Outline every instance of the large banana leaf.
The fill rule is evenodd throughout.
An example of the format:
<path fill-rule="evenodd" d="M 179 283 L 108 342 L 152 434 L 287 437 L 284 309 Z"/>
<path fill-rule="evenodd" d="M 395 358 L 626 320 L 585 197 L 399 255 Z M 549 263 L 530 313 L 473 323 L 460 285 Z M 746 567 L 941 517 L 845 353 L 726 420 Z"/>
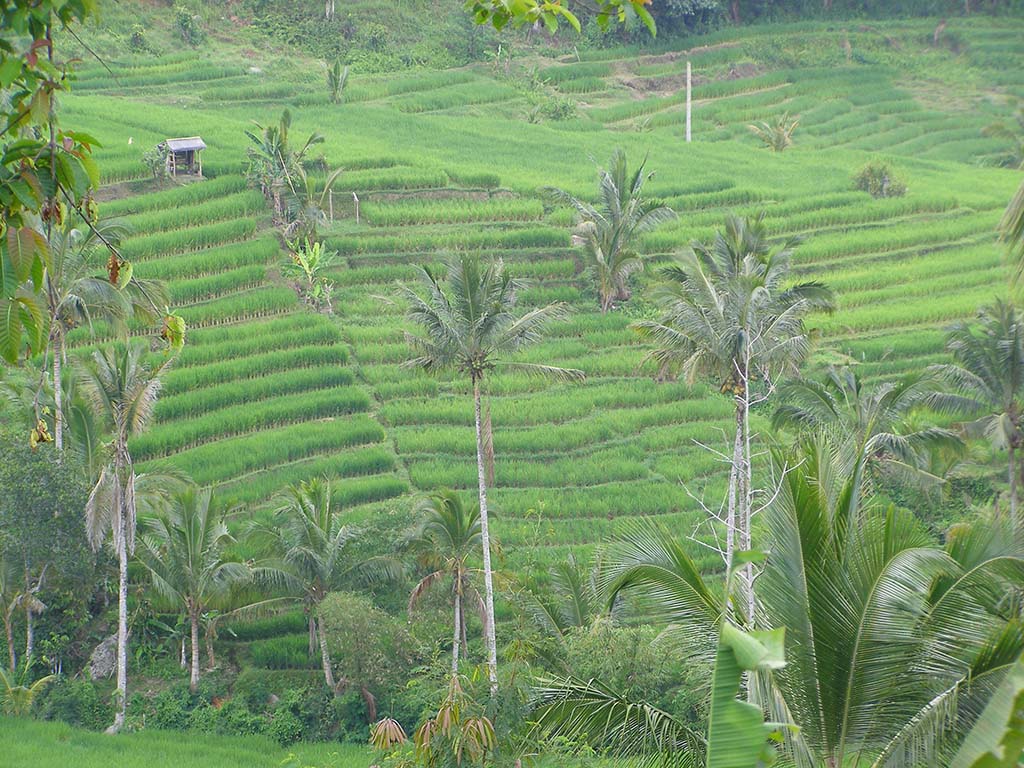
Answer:
<path fill-rule="evenodd" d="M 774 762 L 774 751 L 768 742 L 778 728 L 765 723 L 761 708 L 737 698 L 744 672 L 767 671 L 784 667 L 784 629 L 765 632 L 744 632 L 723 620 L 721 627 L 712 686 L 712 697 L 709 724 L 706 768 L 754 768 Z"/>

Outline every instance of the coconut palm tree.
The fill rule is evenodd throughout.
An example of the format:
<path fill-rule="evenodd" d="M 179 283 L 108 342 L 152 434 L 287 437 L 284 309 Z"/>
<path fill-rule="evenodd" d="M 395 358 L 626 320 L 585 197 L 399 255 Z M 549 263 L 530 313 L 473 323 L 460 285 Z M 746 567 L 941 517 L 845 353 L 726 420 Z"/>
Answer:
<path fill-rule="evenodd" d="M 1000 239 L 1007 245 L 1011 262 L 1014 264 L 1014 282 L 1019 281 L 1024 273 L 1024 181 L 1013 196 L 999 224 Z"/>
<path fill-rule="evenodd" d="M 720 392 L 734 398 L 736 428 L 733 445 L 726 528 L 726 563 L 730 565 L 733 551 L 749 551 L 752 504 L 749 417 L 750 406 L 765 401 L 782 378 L 796 371 L 812 347 L 805 320 L 814 311 L 831 311 L 834 307 L 833 293 L 820 282 L 792 283 L 792 257 L 796 239 L 776 245 L 769 241 L 763 213 L 752 219 L 730 215 L 711 244 L 695 243 L 662 271 L 664 281 L 652 295 L 662 312 L 660 319 L 633 324 L 639 335 L 655 345 L 647 357 L 658 364 L 658 377 L 680 373 L 690 382 L 701 376 L 711 379 Z M 742 572 L 747 616 L 753 617 L 752 571 L 749 566 Z"/>
<path fill-rule="evenodd" d="M 251 530 L 254 543 L 263 545 L 271 556 L 256 566 L 255 575 L 271 583 L 284 586 L 303 606 L 308 618 L 311 641 L 315 638 L 320 651 L 325 683 L 333 691 L 336 687 L 324 626 L 316 613 L 319 605 L 331 590 L 354 581 L 379 581 L 399 578 L 400 568 L 393 560 L 383 557 L 360 559 L 348 556 L 361 534 L 360 529 L 346 522 L 331 498 L 333 491 L 331 481 L 325 477 L 312 479 L 288 487 L 281 496 L 281 502 L 271 521 L 254 525 Z"/>
<path fill-rule="evenodd" d="M 578 214 L 579 224 L 573 241 L 582 246 L 597 286 L 602 314 L 609 311 L 615 301 L 627 301 L 631 294 L 628 284 L 631 275 L 643 269 L 643 258 L 637 249 L 637 238 L 677 216 L 671 208 L 653 202 L 643 194 L 643 185 L 653 177 L 654 172 L 645 172 L 646 160 L 630 175 L 625 152 L 619 148 L 612 155 L 608 168 L 599 172 L 599 205 L 593 205 L 562 190 L 551 188 L 547 191 L 555 200 L 569 204 Z"/>
<path fill-rule="evenodd" d="M 930 371 L 910 374 L 895 382 L 885 382 L 872 387 L 865 385 L 853 368 L 829 368 L 823 382 L 804 379 L 785 382 L 778 391 L 783 402 L 775 411 L 772 421 L 773 428 L 790 430 L 798 434 L 829 431 L 842 450 L 847 466 L 863 466 L 877 473 L 888 472 L 927 490 L 944 481 L 930 472 L 932 456 L 937 453 L 962 454 L 965 447 L 959 436 L 950 430 L 933 426 L 915 428 L 910 421 L 916 411 L 932 408 L 944 409 L 947 401 L 940 389 L 940 380 Z M 867 459 L 865 463 L 855 463 L 861 455 Z"/>
<path fill-rule="evenodd" d="M 572 630 L 585 628 L 606 617 L 610 618 L 618 613 L 618 604 L 609 607 L 604 594 L 603 573 L 603 563 L 599 560 L 591 567 L 587 567 L 571 553 L 564 560 L 550 569 L 550 589 L 545 592 L 530 590 L 523 595 L 524 608 L 541 631 L 563 645 Z"/>
<path fill-rule="evenodd" d="M 446 287 L 429 268 L 421 267 L 417 273 L 426 296 L 404 286 L 400 292 L 409 303 L 408 318 L 423 329 L 423 335 L 406 334 L 414 356 L 406 365 L 430 372 L 451 368 L 469 377 L 473 393 L 476 439 L 481 537 L 484 570 L 486 623 L 485 632 L 488 672 L 492 693 L 497 691 L 497 656 L 494 622 L 493 584 L 487 499 L 487 473 L 485 457 L 490 436 L 482 418 L 482 388 L 486 376 L 495 369 L 516 370 L 561 380 L 580 381 L 585 378 L 582 371 L 513 361 L 507 358 L 541 338 L 545 325 L 566 315 L 568 309 L 562 304 L 552 304 L 531 310 L 518 316 L 515 311 L 517 295 L 525 283 L 509 275 L 500 259 L 484 264 L 477 255 L 462 254 L 448 259 Z"/>
<path fill-rule="evenodd" d="M 112 730 L 118 731 L 124 724 L 127 702 L 127 615 L 128 561 L 135 548 L 137 505 L 139 497 L 138 479 L 128 447 L 129 438 L 142 432 L 151 420 L 161 384 L 159 376 L 174 358 L 169 357 L 155 369 L 147 365 L 148 347 L 143 342 L 119 343 L 96 350 L 89 358 L 76 361 L 76 371 L 81 392 L 97 419 L 112 436 L 112 455 L 109 464 L 103 469 L 86 505 L 86 530 L 91 545 L 97 550 L 109 534 L 112 538 L 119 564 L 117 687 L 120 700 Z"/>
<path fill-rule="evenodd" d="M 416 510 L 424 518 L 407 543 L 407 547 L 430 572 L 417 583 L 410 596 L 408 607 L 410 614 L 427 592 L 450 579 L 451 586 L 453 617 L 452 673 L 457 675 L 460 652 L 466 649 L 466 604 L 475 609 L 483 609 L 483 600 L 470 580 L 469 559 L 480 549 L 481 531 L 479 508 L 475 505 L 466 506 L 457 491 L 441 490 L 420 501 Z"/>
<path fill-rule="evenodd" d="M 951 326 L 947 335 L 946 348 L 954 357 L 956 364 L 934 367 L 936 374 L 944 378 L 959 396 L 951 400 L 951 405 L 975 419 L 964 425 L 968 436 L 985 437 L 996 449 L 1008 451 L 1008 477 L 1011 515 L 1016 519 L 1018 499 L 1018 466 L 1017 452 L 1024 444 L 1022 429 L 1024 388 L 1024 317 L 1015 306 L 998 300 L 994 305 L 979 309 L 977 326 L 961 321 Z"/>
<path fill-rule="evenodd" d="M 63 367 L 66 362 L 66 333 L 80 326 L 91 328 L 94 319 L 106 320 L 121 330 L 129 318 L 152 323 L 170 300 L 162 282 L 134 277 L 130 264 L 121 260 L 109 247 L 123 235 L 123 228 L 114 224 L 102 223 L 93 227 L 78 226 L 81 222 L 69 217 L 63 227 L 52 230 L 49 240 L 51 260 L 44 274 L 43 286 L 48 308 L 49 344 L 52 361 L 54 405 L 54 442 L 58 451 L 63 449 L 63 429 L 66 419 L 63 403 Z"/>
<path fill-rule="evenodd" d="M 800 445 L 797 455 L 775 457 L 785 471 L 780 492 L 766 514 L 767 560 L 759 580 L 759 625 L 787 630 L 785 668 L 755 672 L 749 679 L 748 696 L 772 721 L 795 723 L 800 730 L 785 736 L 791 762 L 798 766 L 907 766 L 944 763 L 940 755 L 954 747 L 976 721 L 992 693 L 1024 652 L 1024 615 L 1012 596 L 1024 586 L 1024 552 L 1009 533 L 1009 524 L 982 520 L 955 526 L 941 546 L 911 515 L 854 494 L 849 486 L 858 481 L 835 464 L 835 448 L 820 437 Z M 711 667 L 715 633 L 722 634 L 722 606 L 679 540 L 650 524 L 613 546 L 609 596 L 630 591 L 654 609 L 648 618 L 668 624 L 668 632 L 692 663 Z M 546 685 L 542 699 L 558 705 L 553 715 L 543 711 L 545 722 L 570 738 L 583 735 L 602 743 L 611 735 L 638 754 L 661 753 L 670 764 L 684 765 L 677 745 L 686 725 L 642 702 L 627 701 L 599 684 L 568 680 Z"/>
<path fill-rule="evenodd" d="M 29 684 L 29 678 L 31 666 L 31 657 L 25 659 L 25 662 L 20 673 L 13 669 L 5 670 L 0 666 L 0 710 L 3 714 L 18 717 L 26 717 L 30 714 L 34 700 L 41 690 L 56 679 L 56 675 L 51 674 L 40 678 Z"/>
<path fill-rule="evenodd" d="M 204 613 L 212 603 L 249 578 L 249 572 L 244 564 L 230 559 L 224 552 L 232 541 L 223 517 L 212 500 L 212 490 L 191 488 L 175 496 L 169 511 L 147 522 L 141 539 L 143 546 L 142 562 L 149 573 L 155 592 L 187 613 L 191 634 L 190 691 L 195 692 L 198 688 L 200 672 L 200 653 L 199 628 Z"/>

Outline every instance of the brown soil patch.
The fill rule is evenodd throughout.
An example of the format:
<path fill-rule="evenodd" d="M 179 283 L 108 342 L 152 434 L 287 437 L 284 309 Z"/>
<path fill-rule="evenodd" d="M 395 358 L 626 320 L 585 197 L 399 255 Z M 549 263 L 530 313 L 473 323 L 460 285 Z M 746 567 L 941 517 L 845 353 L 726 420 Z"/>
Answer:
<path fill-rule="evenodd" d="M 644 56 L 638 58 L 636 63 L 647 64 L 668 63 L 694 56 L 702 53 L 738 47 L 742 45 L 742 41 L 728 41 L 722 43 L 700 46 L 682 51 L 673 51 L 658 55 Z"/>
<path fill-rule="evenodd" d="M 437 188 L 439 189 L 378 192 L 367 192 L 361 195 L 362 200 L 371 199 L 375 202 L 397 202 L 415 199 L 450 200 L 456 199 L 480 202 L 495 198 L 511 198 L 517 196 L 507 190 L 465 190 L 449 188 Z"/>

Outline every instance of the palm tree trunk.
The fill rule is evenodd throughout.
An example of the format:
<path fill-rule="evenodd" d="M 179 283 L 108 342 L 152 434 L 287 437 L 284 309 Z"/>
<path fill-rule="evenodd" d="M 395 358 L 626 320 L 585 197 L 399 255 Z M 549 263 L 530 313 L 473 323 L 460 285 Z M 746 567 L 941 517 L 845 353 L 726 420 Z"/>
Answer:
<path fill-rule="evenodd" d="M 468 656 L 467 625 L 466 618 L 465 602 L 463 602 L 460 608 L 461 653 L 463 657 Z"/>
<path fill-rule="evenodd" d="M 190 690 L 193 694 L 197 692 L 198 688 L 200 671 L 199 622 L 199 617 L 198 612 L 195 607 L 190 607 L 189 616 L 190 620 L 191 640 Z"/>
<path fill-rule="evenodd" d="M 336 686 L 328 648 L 325 630 L 324 629 L 322 619 L 316 621 L 316 629 L 321 653 L 322 665 L 325 679 L 325 683 L 333 692 Z"/>
<path fill-rule="evenodd" d="M 212 620 L 208 624 L 205 634 L 205 646 L 207 657 L 208 670 L 213 670 L 216 666 L 215 652 L 214 648 L 215 630 L 215 625 Z"/>
<path fill-rule="evenodd" d="M 731 569 L 734 554 L 737 525 L 736 515 L 737 511 L 738 487 L 740 474 L 740 466 L 742 458 L 742 431 L 737 424 L 730 470 L 726 524 L 726 547 L 725 556 L 727 569 Z"/>
<path fill-rule="evenodd" d="M 1011 518 L 1015 524 L 1017 521 L 1017 474 L 1015 448 L 1012 441 L 1008 448 L 1009 460 L 1010 507 Z"/>
<path fill-rule="evenodd" d="M 727 540 L 727 560 L 731 568 L 736 551 L 747 551 L 750 547 L 749 510 L 746 505 L 749 497 L 747 486 L 748 476 L 746 464 L 746 410 L 744 402 L 738 402 L 736 408 L 736 433 L 731 472 L 733 483 L 730 493 L 730 507 Z M 749 623 L 752 598 L 750 590 L 750 567 L 748 563 L 740 576 L 740 601 Z"/>
<path fill-rule="evenodd" d="M 108 730 L 108 733 L 116 733 L 122 728 L 125 722 L 127 702 L 127 647 L 128 643 L 127 610 L 128 588 L 127 517 L 122 505 L 121 473 L 116 473 L 115 482 L 119 485 L 116 502 L 117 508 L 117 524 L 119 528 L 117 539 L 117 551 L 119 563 L 117 655 L 116 684 L 119 701 L 114 723 Z"/>
<path fill-rule="evenodd" d="M 54 331 L 52 348 L 53 358 L 53 380 L 55 409 L 54 416 L 54 443 L 59 457 L 63 447 L 62 373 L 63 341 L 63 334 L 59 328 Z M 59 319 L 55 318 L 54 323 L 60 323 Z"/>
<path fill-rule="evenodd" d="M 25 657 L 26 663 L 30 662 L 34 652 L 34 624 L 33 617 L 34 613 L 30 605 L 25 605 L 26 627 L 26 644 Z"/>
<path fill-rule="evenodd" d="M 479 501 L 485 589 L 485 612 L 486 616 L 485 643 L 487 654 L 487 664 L 491 695 L 497 695 L 497 668 L 495 622 L 493 587 L 486 488 L 486 479 L 482 433 L 480 381 L 474 375 L 473 384 L 478 474 Z"/>
<path fill-rule="evenodd" d="M 4 616 L 4 622 L 8 653 L 9 667 L 12 673 L 16 670 L 17 664 L 17 658 L 15 648 L 14 640 L 12 616 L 5 611 Z"/>
<path fill-rule="evenodd" d="M 459 654 L 461 642 L 461 626 L 460 622 L 461 616 L 461 588 L 457 584 L 454 597 L 454 625 L 452 655 L 452 674 L 456 675 L 458 671 Z"/>
<path fill-rule="evenodd" d="M 743 493 L 741 506 L 742 514 L 740 532 L 740 551 L 749 551 L 753 548 L 752 539 L 752 510 L 753 506 L 752 487 L 752 456 L 751 452 L 749 410 L 750 406 L 749 385 L 749 376 L 745 376 L 743 397 L 741 403 L 743 418 L 744 451 L 743 460 Z M 753 629 L 755 625 L 755 604 L 753 563 L 747 563 L 744 567 L 742 574 L 746 592 L 746 606 L 748 627 Z"/>

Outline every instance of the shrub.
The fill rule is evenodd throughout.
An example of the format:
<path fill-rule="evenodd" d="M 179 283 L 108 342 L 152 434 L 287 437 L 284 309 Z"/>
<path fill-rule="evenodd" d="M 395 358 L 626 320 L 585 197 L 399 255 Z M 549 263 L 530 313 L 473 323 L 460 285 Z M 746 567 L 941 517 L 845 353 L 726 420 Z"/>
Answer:
<path fill-rule="evenodd" d="M 34 710 L 37 717 L 46 720 L 59 720 L 74 726 L 95 730 L 101 730 L 111 723 L 113 713 L 108 705 L 104 704 L 92 683 L 85 680 L 75 680 L 61 677 L 51 685 L 45 688 L 36 699 Z"/>
<path fill-rule="evenodd" d="M 205 34 L 200 25 L 200 19 L 187 7 L 180 4 L 176 4 L 173 9 L 174 17 L 174 25 L 184 42 L 193 46 L 197 46 L 205 40 Z"/>
<path fill-rule="evenodd" d="M 213 708 L 213 718 L 214 732 L 224 735 L 236 735 L 241 736 L 261 734 L 267 729 L 266 719 L 250 711 L 242 701 L 232 698 L 223 703 L 219 708 Z"/>
<path fill-rule="evenodd" d="M 132 26 L 128 40 L 128 49 L 134 53 L 144 53 L 151 52 L 151 47 L 145 35 L 145 27 L 139 24 L 136 24 Z"/>
<path fill-rule="evenodd" d="M 312 681 L 315 683 L 322 680 L 322 673 L 303 670 L 272 670 L 247 667 L 239 673 L 232 690 L 234 699 L 242 703 L 253 713 L 267 713 L 273 706 L 273 702 L 287 691 L 307 685 Z"/>
<path fill-rule="evenodd" d="M 274 715 L 266 731 L 269 736 L 283 746 L 292 744 L 300 740 L 303 734 L 303 725 L 298 716 L 286 709 L 279 709 Z"/>
<path fill-rule="evenodd" d="M 855 189 L 869 193 L 875 198 L 901 197 L 907 192 L 906 184 L 895 175 L 886 164 L 873 162 L 866 165 L 854 176 L 853 185 Z"/>
<path fill-rule="evenodd" d="M 192 706 L 192 697 L 185 688 L 177 687 L 163 690 L 154 698 L 152 710 L 148 719 L 148 724 L 156 728 L 168 730 L 184 730 L 190 727 L 191 721 L 190 715 Z"/>

